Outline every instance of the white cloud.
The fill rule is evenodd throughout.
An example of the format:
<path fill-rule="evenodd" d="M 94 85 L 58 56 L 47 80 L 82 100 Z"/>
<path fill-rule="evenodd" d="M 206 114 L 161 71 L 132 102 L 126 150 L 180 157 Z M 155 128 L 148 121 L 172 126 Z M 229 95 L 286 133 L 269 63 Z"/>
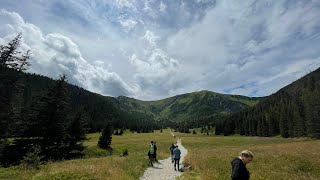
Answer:
<path fill-rule="evenodd" d="M 146 34 L 142 37 L 140 38 L 146 40 L 151 46 L 155 47 L 157 45 L 157 41 L 160 40 L 160 37 L 154 34 L 152 31 L 148 30 L 144 33 Z"/>
<path fill-rule="evenodd" d="M 117 2 L 119 7 L 121 8 L 125 7 L 130 8 L 135 8 L 134 3 L 133 5 L 134 1 L 133 3 L 128 0 L 116 0 L 116 2 Z"/>
<path fill-rule="evenodd" d="M 180 78 L 182 70 L 181 71 L 179 61 L 170 57 L 162 50 L 158 48 L 154 48 L 149 51 L 143 52 L 146 53 L 139 58 L 136 54 L 132 54 L 130 61 L 136 68 L 135 78 L 137 79 L 141 87 L 144 91 L 140 96 L 145 98 L 152 99 L 161 97 L 165 92 L 168 97 L 171 90 L 176 88 L 175 86 L 181 82 Z"/>
<path fill-rule="evenodd" d="M 298 72 L 303 72 L 306 66 L 304 64 L 314 68 L 319 67 L 318 59 L 319 55 L 316 51 L 320 50 L 317 45 L 317 37 L 319 40 L 320 9 L 316 7 L 315 3 L 294 2 L 287 3 L 284 1 L 269 2 L 251 1 L 240 2 L 234 1 L 217 1 L 216 6 L 206 14 L 203 20 L 187 28 L 182 29 L 177 33 L 168 38 L 167 51 L 171 56 L 183 58 L 183 68 L 188 68 L 193 67 L 192 71 L 199 81 L 206 82 L 204 88 L 222 92 L 227 89 L 233 89 L 234 92 L 250 95 L 254 94 L 260 96 L 268 95 L 296 79 L 304 74 Z M 200 76 L 199 72 L 205 72 L 205 75 Z M 251 84 L 251 86 L 242 86 L 246 84 Z M 283 71 L 283 69 L 291 69 L 287 71 Z"/>
<path fill-rule="evenodd" d="M 115 96 L 122 95 L 126 95 L 133 96 L 140 91 L 139 86 L 135 85 L 131 86 L 125 83 L 119 75 L 108 68 L 101 63 L 96 63 L 90 64 L 83 58 L 77 45 L 69 38 L 57 33 L 52 33 L 45 36 L 37 26 L 26 22 L 16 13 L 9 12 L 5 10 L 0 10 L 0 19 L 7 19 L 6 23 L 1 30 L 1 34 L 11 32 L 4 39 L 0 38 L 2 42 L 6 42 L 11 38 L 15 36 L 18 32 L 22 32 L 23 36 L 23 42 L 22 47 L 27 47 L 31 49 L 33 56 L 31 62 L 31 66 L 30 71 L 56 78 L 61 74 L 65 73 L 70 81 L 87 89 L 102 94 Z"/>
<path fill-rule="evenodd" d="M 127 19 L 125 17 L 121 16 L 119 17 L 119 21 L 123 28 L 125 28 L 126 33 L 127 32 L 130 32 L 138 23 L 138 22 L 131 18 Z"/>

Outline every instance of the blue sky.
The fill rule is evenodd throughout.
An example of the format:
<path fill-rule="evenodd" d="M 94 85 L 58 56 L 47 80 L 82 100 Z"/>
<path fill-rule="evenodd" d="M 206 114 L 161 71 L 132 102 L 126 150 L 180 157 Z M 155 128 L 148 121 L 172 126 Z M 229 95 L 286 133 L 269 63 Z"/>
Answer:
<path fill-rule="evenodd" d="M 207 90 L 223 93 L 237 94 L 249 96 L 264 96 L 272 94 L 281 88 L 320 66 L 320 0 L 267 0 L 263 1 L 243 0 L 239 1 L 229 0 L 81 0 L 28 0 L 22 1 L 0 0 L 0 44 L 8 43 L 18 32 L 23 32 L 23 40 L 22 49 L 31 49 L 33 54 L 29 71 L 56 78 L 63 73 L 67 75 L 70 83 L 78 85 L 91 91 L 110 96 L 118 96 L 122 95 L 145 100 L 156 100 L 179 94 L 202 90 Z"/>

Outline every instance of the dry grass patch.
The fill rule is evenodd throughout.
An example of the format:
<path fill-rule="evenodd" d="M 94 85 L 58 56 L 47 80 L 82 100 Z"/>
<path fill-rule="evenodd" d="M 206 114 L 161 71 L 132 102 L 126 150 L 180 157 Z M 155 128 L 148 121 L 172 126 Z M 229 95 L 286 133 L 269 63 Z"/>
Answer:
<path fill-rule="evenodd" d="M 230 179 L 231 173 L 231 166 L 230 161 L 239 154 L 238 153 L 245 149 L 249 149 L 254 153 L 255 157 L 252 163 L 248 164 L 248 168 L 251 173 L 251 179 L 318 179 L 320 176 L 320 152 L 320 140 L 296 139 L 268 138 L 246 137 L 239 137 L 235 136 L 225 137 L 209 137 L 204 136 L 200 137 L 185 137 L 184 143 L 189 152 L 186 158 L 186 162 L 192 163 L 192 171 L 188 171 L 179 179 Z"/>

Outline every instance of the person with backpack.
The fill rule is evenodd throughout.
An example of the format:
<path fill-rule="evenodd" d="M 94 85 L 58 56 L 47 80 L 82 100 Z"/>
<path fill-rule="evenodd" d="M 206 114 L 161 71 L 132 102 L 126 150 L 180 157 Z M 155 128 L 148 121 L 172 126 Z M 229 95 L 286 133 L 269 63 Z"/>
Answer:
<path fill-rule="evenodd" d="M 173 144 L 172 144 L 170 148 L 170 151 L 172 163 L 174 163 L 174 157 L 173 150 L 174 150 L 176 146 Z"/>
<path fill-rule="evenodd" d="M 154 143 L 152 140 L 151 143 L 150 142 L 148 153 L 149 161 L 148 165 L 149 163 L 152 167 L 153 166 L 154 154 L 155 153 L 154 148 Z"/>
<path fill-rule="evenodd" d="M 239 157 L 234 158 L 231 162 L 232 168 L 232 172 L 231 179 L 234 180 L 249 180 L 250 178 L 250 174 L 246 167 L 246 165 L 252 161 L 253 157 L 253 155 L 251 151 L 245 150 L 241 152 Z"/>
<path fill-rule="evenodd" d="M 178 145 L 177 144 L 174 150 L 173 149 L 174 159 L 174 170 L 177 171 L 176 167 L 177 167 L 179 171 L 179 164 L 181 152 L 179 148 L 178 149 Z"/>

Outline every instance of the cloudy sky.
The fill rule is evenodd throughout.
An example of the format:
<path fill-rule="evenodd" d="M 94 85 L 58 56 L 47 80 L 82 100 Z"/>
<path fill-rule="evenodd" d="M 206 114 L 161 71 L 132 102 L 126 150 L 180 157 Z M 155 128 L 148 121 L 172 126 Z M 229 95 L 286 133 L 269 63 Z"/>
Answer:
<path fill-rule="evenodd" d="M 63 73 L 67 75 L 70 83 L 75 84 L 91 91 L 110 96 L 118 96 L 122 95 L 137 98 L 143 100 L 156 100 L 179 94 L 202 90 L 207 90 L 223 93 L 251 96 L 264 96 L 269 95 L 311 71 L 320 67 L 320 0 L 265 0 L 261 1 L 253 0 L 197 0 L 0 0 L 0 44 L 5 44 L 21 31 L 23 35 L 22 49 L 32 49 L 32 65 L 28 71 L 56 78 Z"/>

